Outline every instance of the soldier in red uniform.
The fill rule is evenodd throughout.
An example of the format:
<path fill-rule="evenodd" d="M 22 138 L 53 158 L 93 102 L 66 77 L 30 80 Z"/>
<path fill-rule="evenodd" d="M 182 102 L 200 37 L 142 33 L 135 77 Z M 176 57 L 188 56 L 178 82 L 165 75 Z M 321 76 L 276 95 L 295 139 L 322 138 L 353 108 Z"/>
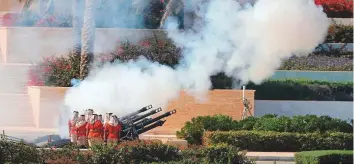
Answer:
<path fill-rule="evenodd" d="M 101 114 L 98 115 L 98 120 L 102 122 L 100 123 L 103 123 L 103 119 Z"/>
<path fill-rule="evenodd" d="M 92 117 L 94 112 L 93 109 L 87 109 L 86 112 L 86 121 L 89 122 L 91 118 Z"/>
<path fill-rule="evenodd" d="M 120 132 L 122 129 L 121 125 L 119 124 L 119 120 L 117 116 L 116 115 L 112 115 L 110 118 L 109 122 L 106 124 L 105 129 L 105 140 L 106 140 L 108 145 L 112 146 L 117 144 L 119 140 L 120 136 Z"/>
<path fill-rule="evenodd" d="M 76 110 L 75 112 L 74 110 L 72 118 L 68 121 L 69 132 L 69 136 L 71 140 L 72 143 L 76 144 L 77 140 L 77 137 L 76 126 L 75 126 L 77 121 L 78 121 L 79 114 Z"/>
<path fill-rule="evenodd" d="M 77 145 L 80 146 L 86 146 L 86 142 L 87 138 L 86 137 L 87 131 L 86 126 L 87 128 L 87 123 L 85 119 L 85 115 L 81 115 L 78 121 L 77 123 L 76 121 L 76 125 L 77 141 Z"/>
<path fill-rule="evenodd" d="M 108 123 L 110 118 L 109 113 L 106 113 L 104 118 L 103 123 L 104 127 L 105 127 L 107 123 Z"/>
<path fill-rule="evenodd" d="M 103 142 L 103 126 L 102 122 L 98 120 L 98 116 L 95 114 L 93 114 L 93 116 L 90 121 L 88 125 L 87 123 L 87 135 L 88 139 L 89 147 L 93 147 L 91 146 L 98 144 L 102 144 Z"/>

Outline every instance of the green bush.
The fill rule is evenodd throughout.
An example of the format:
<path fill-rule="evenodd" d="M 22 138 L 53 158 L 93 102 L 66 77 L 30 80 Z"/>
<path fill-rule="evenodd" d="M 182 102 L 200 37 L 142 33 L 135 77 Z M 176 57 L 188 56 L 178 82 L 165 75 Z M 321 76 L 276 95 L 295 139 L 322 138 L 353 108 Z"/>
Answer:
<path fill-rule="evenodd" d="M 4 140 L 0 140 L 0 163 L 8 163 L 6 162 L 13 163 L 40 163 L 44 160 L 43 159 L 41 155 L 36 149 L 35 147 L 26 145 L 27 144 L 21 143 L 15 143 Z"/>
<path fill-rule="evenodd" d="M 351 150 L 324 150 L 322 151 L 309 151 L 299 152 L 295 154 L 295 162 L 298 164 L 321 164 L 325 163 L 338 164 L 346 164 L 353 163 L 353 151 Z"/>
<path fill-rule="evenodd" d="M 299 133 L 277 132 L 257 131 L 229 131 L 225 132 L 219 131 L 215 131 L 213 132 L 206 132 L 203 137 L 203 144 L 208 146 L 216 144 L 227 144 L 233 146 L 238 147 L 243 150 L 252 151 L 266 151 L 289 152 L 293 152 L 313 150 L 328 150 L 332 149 L 345 150 L 353 150 L 353 133 L 342 133 L 338 132 L 334 133 L 307 133 L 303 134 Z"/>
<path fill-rule="evenodd" d="M 69 56 L 65 56 L 55 57 L 56 56 L 48 57 L 44 58 L 43 60 L 35 65 L 31 66 L 30 71 L 29 69 L 28 85 L 31 86 L 47 86 L 66 87 L 70 87 L 71 85 L 71 79 L 75 78 L 79 78 L 80 66 L 80 60 L 81 60 L 80 56 L 73 56 L 70 51 Z"/>
<path fill-rule="evenodd" d="M 330 26 L 328 32 L 325 43 L 353 43 L 353 25 L 344 25 L 336 24 Z"/>
<path fill-rule="evenodd" d="M 103 64 L 109 62 L 111 63 L 119 61 L 120 62 L 127 62 L 131 60 L 135 60 L 143 56 L 150 61 L 157 62 L 160 64 L 165 65 L 172 67 L 178 64 L 178 63 L 181 58 L 181 49 L 175 46 L 171 39 L 159 39 L 162 38 L 158 36 L 157 32 L 154 37 L 147 38 L 137 43 L 132 43 L 128 41 L 121 41 L 114 52 L 106 54 L 102 54 L 97 57 L 97 59 L 100 63 L 98 64 Z M 165 34 L 159 33 L 160 36 Z"/>
<path fill-rule="evenodd" d="M 259 85 L 252 84 L 248 84 L 246 88 L 256 90 L 255 95 L 255 100 L 306 100 L 329 101 L 353 101 L 353 82 L 333 82 L 313 80 L 299 80 L 287 79 L 285 80 L 268 80 Z"/>
<path fill-rule="evenodd" d="M 109 146 L 101 145 L 92 147 L 92 149 L 87 151 L 81 151 L 73 146 L 68 146 L 61 149 L 37 149 L 33 146 L 10 142 L 3 140 L 0 143 L 0 155 L 1 159 L 0 163 L 63 163 L 72 164 L 76 163 L 89 164 L 116 163 L 126 164 L 135 163 L 174 163 L 197 164 L 201 163 L 220 164 L 236 164 L 240 163 L 249 164 L 254 162 L 245 157 L 245 152 L 241 152 L 239 149 L 229 145 L 223 144 L 208 147 L 192 148 L 185 150 L 179 150 L 175 147 L 163 144 L 161 141 L 135 141 L 123 142 L 116 146 Z"/>
<path fill-rule="evenodd" d="M 116 147 L 99 146 L 92 148 L 93 154 L 91 158 L 91 163 L 132 163 L 153 162 L 163 162 L 174 161 L 179 159 L 178 149 L 172 146 L 166 145 L 160 142 L 142 141 L 135 141 L 131 142 L 122 143 Z"/>
<path fill-rule="evenodd" d="M 188 164 L 193 163 L 198 164 L 202 163 L 223 164 L 238 164 L 240 163 L 245 164 L 254 163 L 245 157 L 246 153 L 247 152 L 241 152 L 239 149 L 232 146 L 223 144 L 218 144 L 220 145 L 215 145 L 208 147 L 203 148 L 191 149 L 183 150 L 182 153 L 183 160 L 182 160 L 177 163 L 184 163 Z"/>
<path fill-rule="evenodd" d="M 302 116 L 287 117 L 268 114 L 261 117 L 248 117 L 240 121 L 234 120 L 229 116 L 222 115 L 206 116 L 199 116 L 191 120 L 186 122 L 182 129 L 176 133 L 177 137 L 185 139 L 191 144 L 202 144 L 202 136 L 205 131 L 214 131 L 218 130 L 222 131 L 237 130 L 248 130 L 269 131 L 282 132 L 305 133 L 312 133 L 317 132 L 319 133 L 334 132 L 353 133 L 353 124 L 345 121 L 327 116 L 306 115 Z"/>
<path fill-rule="evenodd" d="M 201 139 L 204 132 L 204 131 L 209 130 L 213 131 L 218 130 L 222 130 L 226 131 L 227 130 L 231 130 L 237 128 L 237 121 L 233 121 L 231 117 L 230 116 L 220 115 L 216 115 L 214 116 L 201 116 L 194 118 L 193 117 L 191 121 L 186 122 L 184 126 L 181 130 L 176 133 L 177 137 L 187 139 L 188 143 L 195 144 L 201 144 Z"/>
<path fill-rule="evenodd" d="M 284 61 L 278 70 L 294 70 L 317 71 L 353 71 L 353 52 L 345 52 L 345 50 L 339 49 L 334 49 L 329 51 L 326 47 L 319 47 L 318 50 L 318 54 L 314 54 L 307 56 L 302 56 L 300 57 L 294 56 L 289 59 Z M 335 53 L 331 51 L 339 51 Z"/>

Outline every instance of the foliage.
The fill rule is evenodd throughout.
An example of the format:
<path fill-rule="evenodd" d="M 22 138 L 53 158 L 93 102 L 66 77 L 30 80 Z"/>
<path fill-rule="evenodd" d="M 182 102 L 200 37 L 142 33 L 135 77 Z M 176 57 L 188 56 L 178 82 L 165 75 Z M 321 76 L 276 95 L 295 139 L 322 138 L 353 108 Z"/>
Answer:
<path fill-rule="evenodd" d="M 71 86 L 71 82 L 70 84 L 71 79 L 80 77 L 79 76 L 80 56 L 74 56 L 70 54 L 67 56 L 63 56 L 57 57 L 53 56 L 44 58 L 41 62 L 37 64 L 32 66 L 29 71 L 29 78 L 28 85 L 33 86 L 33 85 L 40 86 L 54 86 L 67 87 Z"/>
<path fill-rule="evenodd" d="M 202 144 L 202 136 L 204 132 L 209 131 L 214 131 L 247 130 L 269 131 L 280 132 L 303 133 L 312 133 L 316 132 L 321 133 L 332 132 L 336 132 L 353 133 L 353 125 L 345 121 L 327 116 L 321 116 L 311 115 L 288 117 L 273 115 L 268 114 L 261 117 L 248 117 L 240 121 L 234 120 L 229 116 L 224 115 L 204 116 L 199 116 L 185 123 L 181 130 L 176 133 L 177 137 L 185 139 L 191 144 Z"/>
<path fill-rule="evenodd" d="M 279 69 L 280 70 L 299 70 L 320 71 L 353 71 L 353 56 L 351 55 L 345 56 L 343 55 L 338 57 L 334 54 L 330 54 L 328 55 L 311 55 L 304 57 L 298 57 L 294 56 L 292 57 L 288 60 L 284 61 Z"/>
<path fill-rule="evenodd" d="M 334 24 L 329 27 L 328 32 L 325 43 L 353 43 L 353 25 L 346 25 Z"/>
<path fill-rule="evenodd" d="M 102 54 L 97 57 L 99 62 L 102 64 L 108 62 L 112 63 L 118 60 L 118 61 L 123 62 L 127 62 L 131 60 L 135 60 L 142 56 L 143 56 L 150 61 L 155 62 L 172 67 L 178 64 L 178 62 L 181 57 L 181 49 L 175 46 L 171 39 L 161 40 L 154 34 L 155 36 L 145 39 L 134 44 L 128 41 L 122 41 L 117 47 L 115 52 L 108 54 Z"/>
<path fill-rule="evenodd" d="M 226 163 L 233 164 L 242 163 L 249 164 L 253 162 L 245 157 L 245 152 L 242 152 L 237 148 L 228 145 L 222 144 L 214 146 L 199 148 L 192 148 L 185 150 L 179 150 L 175 147 L 163 144 L 159 141 L 134 141 L 124 142 L 112 147 L 103 145 L 94 146 L 91 150 L 83 151 L 72 146 L 65 147 L 61 149 L 37 149 L 34 147 L 27 145 L 20 145 L 10 142 L 4 141 L 0 143 L 1 163 L 11 162 L 12 163 L 66 163 L 70 164 L 79 163 L 86 164 L 119 163 L 125 164 L 134 163 L 182 163 L 195 164 L 199 163 L 222 164 Z"/>
<path fill-rule="evenodd" d="M 351 150 L 324 150 L 320 151 L 309 151 L 299 152 L 295 154 L 295 162 L 298 164 L 313 164 L 330 163 L 334 164 L 345 163 L 352 163 L 353 161 L 353 151 Z"/>
<path fill-rule="evenodd" d="M 228 130 L 235 129 L 235 124 L 236 126 L 237 121 L 233 121 L 231 117 L 230 116 L 220 115 L 216 115 L 214 116 L 201 116 L 194 118 L 193 117 L 191 121 L 186 122 L 184 126 L 181 130 L 176 133 L 177 137 L 187 139 L 188 143 L 195 144 L 201 144 L 201 139 L 204 132 L 204 131 L 208 130 L 212 131 L 219 130 Z"/>
<path fill-rule="evenodd" d="M 256 90 L 255 95 L 255 100 L 306 100 L 329 101 L 353 101 L 353 82 L 333 82 L 313 80 L 289 79 L 283 80 L 265 80 L 262 84 L 258 85 L 251 83 L 246 86 L 246 88 Z"/>
<path fill-rule="evenodd" d="M 353 150 L 353 133 L 343 133 L 339 132 L 331 133 L 297 133 L 281 132 L 259 131 L 215 131 L 213 132 L 206 132 L 203 137 L 203 144 L 209 146 L 209 145 L 220 144 L 224 143 L 233 146 L 238 147 L 243 150 L 252 151 L 261 151 L 265 152 L 269 151 L 284 152 L 292 152 L 314 150 L 329 150 L 333 149 L 344 150 Z"/>
<path fill-rule="evenodd" d="M 32 146 L 28 146 L 24 143 L 15 143 L 5 140 L 1 139 L 0 142 L 0 163 L 4 163 L 8 162 L 13 163 L 41 163 L 42 160 L 41 155 L 36 149 L 36 148 Z"/>
<path fill-rule="evenodd" d="M 333 18 L 352 18 L 353 16 L 353 1 L 351 0 L 315 0 L 315 2 L 317 5 L 321 5 L 323 8 L 328 17 Z"/>
<path fill-rule="evenodd" d="M 130 142 L 121 144 L 116 147 L 112 148 L 105 146 L 99 146 L 92 149 L 93 153 L 92 159 L 92 163 L 132 163 L 153 162 L 164 162 L 177 160 L 179 157 L 178 152 L 179 150 L 175 147 L 163 144 L 161 142 L 141 141 L 134 141 Z"/>
<path fill-rule="evenodd" d="M 177 163 L 199 164 L 201 163 L 210 164 L 238 164 L 240 163 L 245 164 L 249 164 L 255 162 L 251 160 L 250 160 L 245 157 L 246 153 L 245 150 L 241 152 L 238 148 L 228 145 L 224 144 L 220 144 L 218 145 L 213 145 L 213 146 L 194 149 L 189 149 L 182 151 L 182 159 L 184 159 Z"/>

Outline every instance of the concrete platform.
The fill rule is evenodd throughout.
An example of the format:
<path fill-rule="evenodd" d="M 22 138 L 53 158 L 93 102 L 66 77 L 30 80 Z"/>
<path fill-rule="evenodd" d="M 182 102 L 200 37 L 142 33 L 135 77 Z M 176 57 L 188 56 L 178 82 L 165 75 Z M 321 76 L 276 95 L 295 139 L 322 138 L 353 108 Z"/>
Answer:
<path fill-rule="evenodd" d="M 256 164 L 295 164 L 295 162 L 291 161 L 256 161 Z"/>
<path fill-rule="evenodd" d="M 259 161 L 294 161 L 294 152 L 247 152 L 246 156 L 252 158 L 256 158 L 258 162 Z"/>

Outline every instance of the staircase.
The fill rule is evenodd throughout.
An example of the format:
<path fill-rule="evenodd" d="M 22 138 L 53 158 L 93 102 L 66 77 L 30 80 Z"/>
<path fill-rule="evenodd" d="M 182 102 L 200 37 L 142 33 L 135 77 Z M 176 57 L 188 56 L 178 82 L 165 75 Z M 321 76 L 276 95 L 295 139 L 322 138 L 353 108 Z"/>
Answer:
<path fill-rule="evenodd" d="M 0 65 L 0 114 L 2 117 L 0 120 L 0 130 L 7 128 L 11 128 L 26 127 L 30 128 L 35 126 L 34 123 L 32 108 L 30 103 L 29 96 L 27 93 L 27 72 L 31 64 L 26 64 L 6 63 L 2 62 Z"/>

